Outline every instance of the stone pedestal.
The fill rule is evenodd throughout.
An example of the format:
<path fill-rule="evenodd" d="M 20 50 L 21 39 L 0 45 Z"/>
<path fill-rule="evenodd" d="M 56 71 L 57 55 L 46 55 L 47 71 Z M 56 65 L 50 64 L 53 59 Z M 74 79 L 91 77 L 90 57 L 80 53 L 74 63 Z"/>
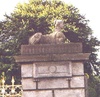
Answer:
<path fill-rule="evenodd" d="M 16 62 L 18 62 L 21 66 L 22 85 L 23 89 L 23 97 L 86 97 L 85 87 L 85 83 L 84 70 L 83 61 L 88 60 L 89 54 L 87 53 L 82 53 L 82 44 L 80 43 L 71 43 L 67 44 L 57 44 L 55 45 L 45 44 L 30 46 L 32 45 L 22 45 L 21 48 L 21 55 L 17 56 L 15 56 Z"/>

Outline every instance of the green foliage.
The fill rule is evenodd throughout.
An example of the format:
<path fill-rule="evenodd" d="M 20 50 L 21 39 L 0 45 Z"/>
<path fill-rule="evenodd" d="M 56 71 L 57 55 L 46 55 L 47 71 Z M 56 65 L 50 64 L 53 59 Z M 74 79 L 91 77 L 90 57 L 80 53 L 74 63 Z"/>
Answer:
<path fill-rule="evenodd" d="M 16 64 L 14 59 L 13 56 L 16 55 L 20 54 L 20 48 L 22 44 L 28 44 L 28 40 L 30 36 L 37 32 L 41 32 L 44 34 L 51 33 L 53 32 L 54 24 L 54 20 L 57 19 L 63 19 L 65 24 L 65 26 L 63 32 L 68 39 L 72 42 L 82 42 L 83 44 L 83 52 L 90 53 L 91 53 L 90 59 L 89 61 L 85 63 L 85 73 L 86 71 L 89 75 L 92 72 L 90 62 L 94 67 L 95 69 L 98 73 L 98 69 L 96 68 L 95 68 L 94 64 L 98 65 L 97 62 L 96 54 L 95 53 L 96 51 L 95 46 L 98 46 L 100 43 L 96 38 L 92 36 L 92 31 L 90 27 L 88 25 L 88 20 L 85 19 L 85 16 L 83 16 L 79 14 L 79 10 L 72 5 L 68 5 L 58 0 L 49 1 L 47 0 L 44 1 L 40 0 L 29 0 L 29 3 L 18 4 L 16 7 L 16 8 L 13 13 L 12 12 L 10 16 L 6 15 L 5 14 L 6 19 L 5 20 L 0 22 L 0 73 L 3 72 L 5 72 L 8 78 L 12 78 L 8 76 L 15 74 L 15 75 L 18 80 L 20 73 L 20 67 Z"/>
<path fill-rule="evenodd" d="M 89 90 L 88 88 L 89 93 L 89 97 L 100 97 L 100 77 L 96 76 L 92 76 L 92 74 L 89 79 L 89 83 L 88 81 L 89 85 Z"/>

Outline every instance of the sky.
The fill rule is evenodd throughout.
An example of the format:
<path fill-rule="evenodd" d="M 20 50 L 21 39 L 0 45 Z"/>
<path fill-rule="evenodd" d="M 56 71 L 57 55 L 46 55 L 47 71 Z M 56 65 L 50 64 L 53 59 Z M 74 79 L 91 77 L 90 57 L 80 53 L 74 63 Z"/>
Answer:
<path fill-rule="evenodd" d="M 100 10 L 99 12 L 100 8 L 100 5 L 99 0 L 61 0 L 63 1 L 67 3 L 67 4 L 71 4 L 75 6 L 75 7 L 79 9 L 80 13 L 80 14 L 85 15 L 86 19 L 89 20 L 90 20 L 89 25 L 90 26 L 94 33 L 93 35 L 96 37 L 97 37 L 98 40 L 100 40 L 100 33 L 99 35 L 100 31 L 99 33 L 100 29 L 99 30 L 100 26 L 99 28 L 100 22 Z M 27 2 L 29 1 L 27 0 L 0 0 L 0 20 L 3 20 L 4 19 L 4 15 L 5 13 L 9 15 L 12 11 L 13 13 L 14 8 L 15 9 L 17 3 L 18 5 L 19 1 L 20 3 Z"/>

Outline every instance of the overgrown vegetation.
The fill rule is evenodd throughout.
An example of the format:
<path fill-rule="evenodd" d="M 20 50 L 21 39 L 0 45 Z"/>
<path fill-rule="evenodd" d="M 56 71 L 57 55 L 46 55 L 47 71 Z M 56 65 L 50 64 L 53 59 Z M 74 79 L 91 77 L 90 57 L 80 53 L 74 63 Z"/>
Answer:
<path fill-rule="evenodd" d="M 90 76 L 88 83 L 89 87 L 88 88 L 88 93 L 89 91 L 88 95 L 89 93 L 89 97 L 100 97 L 100 77 L 98 76 Z"/>

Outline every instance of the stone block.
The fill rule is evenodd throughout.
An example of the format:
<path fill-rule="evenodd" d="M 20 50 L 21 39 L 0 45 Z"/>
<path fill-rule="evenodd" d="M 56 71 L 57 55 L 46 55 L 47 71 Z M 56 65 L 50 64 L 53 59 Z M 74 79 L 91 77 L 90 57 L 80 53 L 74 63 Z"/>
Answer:
<path fill-rule="evenodd" d="M 33 65 L 31 64 L 24 64 L 26 65 L 21 65 L 21 76 L 24 77 L 32 77 L 32 75 Z"/>
<path fill-rule="evenodd" d="M 72 75 L 84 75 L 84 67 L 82 62 L 73 62 L 72 65 Z"/>
<path fill-rule="evenodd" d="M 62 54 L 67 53 L 81 53 L 82 51 L 82 43 L 68 43 L 66 44 L 42 44 L 28 45 L 22 45 L 21 48 L 21 55 L 27 55 L 30 54 L 28 55 L 37 54 L 60 54 L 64 53 Z"/>
<path fill-rule="evenodd" d="M 70 84 L 71 88 L 76 88 L 85 87 L 85 86 L 84 82 L 85 84 L 84 80 L 84 76 L 80 76 L 78 77 L 72 77 L 71 82 L 70 80 Z"/>
<path fill-rule="evenodd" d="M 53 62 L 56 61 L 54 62 L 59 61 L 70 61 L 68 60 L 73 61 L 77 60 L 80 61 L 78 60 L 83 61 L 81 60 L 85 61 L 83 60 L 88 60 L 89 58 L 90 53 L 75 53 L 69 54 L 71 53 L 65 54 L 67 53 L 63 54 L 46 54 L 40 55 L 42 54 L 34 55 L 24 55 L 14 56 L 14 57 L 16 60 L 16 62 L 21 63 L 25 62 L 23 63 L 28 62 L 45 62 L 50 61 L 48 62 L 53 61 Z"/>
<path fill-rule="evenodd" d="M 51 89 L 60 88 L 58 89 L 64 88 L 68 88 L 69 84 L 68 86 L 68 82 L 67 78 L 52 78 L 54 79 L 50 78 L 52 79 L 41 79 L 38 83 L 38 89 Z"/>
<path fill-rule="evenodd" d="M 23 90 L 29 90 L 36 89 L 36 82 L 34 82 L 32 78 L 28 79 L 22 79 L 22 84 Z"/>
<path fill-rule="evenodd" d="M 45 91 L 47 90 L 43 91 L 25 91 L 23 92 L 23 96 L 21 97 L 54 97 L 52 95 L 52 91 L 49 90 Z"/>
<path fill-rule="evenodd" d="M 69 90 L 55 90 L 54 93 L 55 96 L 53 97 L 85 97 L 85 94 L 84 89 L 77 89 L 73 90 L 75 89 L 71 89 Z"/>
<path fill-rule="evenodd" d="M 39 62 L 41 63 L 37 62 L 39 63 L 34 63 L 33 65 L 34 67 L 34 71 L 33 69 L 34 73 L 33 71 L 34 78 L 39 78 L 54 77 L 71 77 L 72 75 L 72 71 L 71 62 L 70 61 L 67 61 L 63 62 Z"/>

